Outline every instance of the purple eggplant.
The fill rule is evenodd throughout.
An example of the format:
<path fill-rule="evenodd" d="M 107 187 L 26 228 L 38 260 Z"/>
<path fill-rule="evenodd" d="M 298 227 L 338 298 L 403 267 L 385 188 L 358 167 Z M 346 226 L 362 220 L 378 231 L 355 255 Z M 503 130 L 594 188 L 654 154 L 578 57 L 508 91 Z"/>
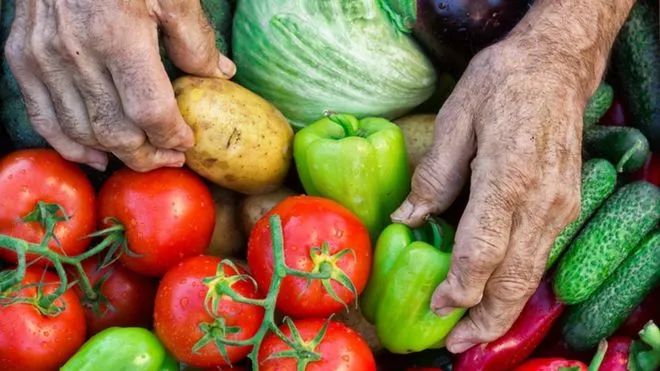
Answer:
<path fill-rule="evenodd" d="M 441 66 L 448 68 L 450 72 L 461 72 L 467 65 L 472 56 L 485 47 L 504 37 L 522 18 L 531 6 L 532 0 L 385 0 L 384 3 L 390 14 L 396 18 L 400 27 L 412 33 L 425 48 L 437 59 Z"/>

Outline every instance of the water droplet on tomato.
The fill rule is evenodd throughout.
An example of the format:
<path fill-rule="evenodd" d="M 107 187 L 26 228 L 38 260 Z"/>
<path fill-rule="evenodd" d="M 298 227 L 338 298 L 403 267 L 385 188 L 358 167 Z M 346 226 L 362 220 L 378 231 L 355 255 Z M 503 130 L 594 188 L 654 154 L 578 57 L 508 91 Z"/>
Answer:
<path fill-rule="evenodd" d="M 181 309 L 185 309 L 187 307 L 189 300 L 186 298 L 182 298 L 181 300 L 180 298 L 180 303 Z"/>

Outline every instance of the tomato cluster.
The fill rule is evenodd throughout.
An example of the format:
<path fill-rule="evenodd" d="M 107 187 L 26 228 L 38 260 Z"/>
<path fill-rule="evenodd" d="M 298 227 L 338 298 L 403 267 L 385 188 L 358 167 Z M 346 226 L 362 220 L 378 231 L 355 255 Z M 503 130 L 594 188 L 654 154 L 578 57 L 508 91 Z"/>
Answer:
<path fill-rule="evenodd" d="M 0 366 L 20 370 L 56 370 L 69 360 L 90 337 L 112 327 L 143 327 L 153 330 L 169 353 L 186 365 L 208 369 L 240 365 L 253 350 L 261 370 L 295 369 L 299 362 L 307 362 L 307 370 L 375 370 L 374 357 L 365 341 L 351 328 L 327 317 L 353 304 L 367 283 L 371 261 L 371 246 L 367 230 L 355 215 L 335 202 L 315 197 L 295 196 L 287 198 L 257 222 L 249 238 L 246 262 L 205 255 L 215 227 L 215 210 L 212 196 L 204 181 L 186 168 L 164 168 L 141 174 L 124 168 L 112 174 L 97 194 L 81 169 L 48 149 L 14 151 L 0 160 L 0 234 L 35 244 L 49 241 L 44 249 L 53 253 L 24 253 L 26 268 L 22 280 L 0 294 Z M 6 269 L 20 271 L 21 260 L 15 250 L 0 244 L 0 259 L 9 265 L 0 275 L 0 285 Z M 283 263 L 275 258 L 271 216 L 278 216 L 283 238 Z M 70 286 L 51 301 L 61 281 L 62 266 Z M 289 274 L 273 285 L 276 265 L 283 264 Z M 274 310 L 288 319 L 281 325 L 272 327 Z M 102 243 L 105 247 L 98 254 L 83 258 L 85 252 Z M 50 237 L 48 233 L 48 221 L 57 221 Z M 250 339 L 261 335 L 258 350 Z M 81 255 L 78 265 L 66 266 Z M 313 280 L 303 274 L 324 276 Z M 303 347 L 306 357 L 299 356 Z"/>

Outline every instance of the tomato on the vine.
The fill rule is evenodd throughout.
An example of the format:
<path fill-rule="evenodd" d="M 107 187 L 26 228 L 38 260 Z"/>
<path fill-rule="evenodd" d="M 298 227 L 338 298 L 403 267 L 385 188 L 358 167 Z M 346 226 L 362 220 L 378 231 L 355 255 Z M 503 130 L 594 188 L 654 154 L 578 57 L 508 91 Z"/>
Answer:
<path fill-rule="evenodd" d="M 366 285 L 371 267 L 371 245 L 368 231 L 358 218 L 342 205 L 328 199 L 309 196 L 292 196 L 282 201 L 256 223 L 251 233 L 248 244 L 248 261 L 249 267 L 262 293 L 267 293 L 272 280 L 273 270 L 273 244 L 269 222 L 269 217 L 275 214 L 279 215 L 282 226 L 285 263 L 289 268 L 307 272 L 332 271 L 332 279 L 322 280 L 317 279 L 311 280 L 302 277 L 288 276 L 283 279 L 276 307 L 286 315 L 294 317 L 324 317 L 342 310 L 345 304 L 353 302 Z"/>
<path fill-rule="evenodd" d="M 286 323 L 279 327 L 283 334 L 295 344 L 300 344 L 304 350 L 317 353 L 319 359 L 307 363 L 306 371 L 376 371 L 376 365 L 374 356 L 366 342 L 362 339 L 358 333 L 349 327 L 339 322 L 329 321 L 325 334 L 319 339 L 320 334 L 327 320 L 323 319 L 302 319 L 292 321 L 300 336 L 300 340 L 292 335 L 291 329 Z M 293 349 L 274 333 L 270 333 L 264 339 L 259 350 L 258 360 L 262 371 L 296 370 L 300 360 L 290 356 L 272 357 L 278 353 L 292 351 Z"/>
<path fill-rule="evenodd" d="M 48 308 L 41 308 L 36 304 L 42 296 L 53 293 L 60 284 L 59 278 L 54 274 L 32 265 L 27 269 L 21 285 L 25 287 L 0 298 L 0 363 L 3 369 L 27 371 L 36 370 L 42 371 L 56 370 L 70 358 L 85 341 L 86 327 L 83 310 L 73 290 L 69 289 Z M 19 297 L 24 299 L 19 302 L 11 303 Z"/>
<path fill-rule="evenodd" d="M 153 278 L 139 275 L 125 267 L 118 261 L 113 263 L 109 266 L 100 267 L 101 259 L 98 255 L 82 262 L 82 266 L 91 286 L 95 289 L 98 296 L 94 299 L 90 299 L 83 291 L 79 284 L 74 287 L 84 309 L 87 325 L 88 335 L 91 336 L 109 327 L 141 327 L 150 328 L 153 322 L 153 310 L 158 283 Z"/>
<path fill-rule="evenodd" d="M 230 287 L 238 294 L 250 299 L 260 298 L 254 283 L 249 279 L 245 270 L 237 265 L 230 265 L 216 257 L 200 255 L 186 259 L 166 273 L 162 279 L 157 292 L 154 314 L 154 327 L 157 334 L 167 349 L 179 360 L 192 366 L 201 367 L 223 366 L 240 361 L 250 352 L 251 346 L 219 346 L 215 341 L 219 336 L 230 340 L 245 340 L 254 336 L 262 324 L 264 313 L 264 307 L 237 302 L 219 292 L 222 287 Z M 228 359 L 224 359 L 223 352 Z"/>
<path fill-rule="evenodd" d="M 77 165 L 64 159 L 55 150 L 45 149 L 28 149 L 13 152 L 0 159 L 0 233 L 34 243 L 41 243 L 44 237 L 45 230 L 37 214 L 32 214 L 36 221 L 23 222 L 23 218 L 32 213 L 39 202 L 59 205 L 63 210 L 49 210 L 51 217 L 63 218 L 68 215 L 69 220 L 61 220 L 55 225 L 54 232 L 56 239 L 50 239 L 49 248 L 63 255 L 71 256 L 83 253 L 90 241 L 86 236 L 95 231 L 96 219 L 95 192 L 88 178 Z M 16 253 L 0 247 L 0 258 L 16 264 Z M 34 264 L 45 265 L 50 264 L 47 259 L 38 259 Z M 32 254 L 26 254 L 27 261 L 32 261 L 40 256 Z M 47 217 L 47 212 L 38 215 L 42 218 Z"/>
<path fill-rule="evenodd" d="M 143 173 L 124 168 L 114 173 L 106 182 L 98 195 L 100 220 L 103 227 L 111 227 L 113 218 L 125 227 L 125 236 L 130 253 L 122 253 L 120 259 L 128 268 L 140 274 L 159 277 L 185 258 L 203 253 L 210 243 L 215 223 L 215 210 L 212 196 L 208 188 L 200 178 L 189 170 L 182 168 L 163 168 Z"/>

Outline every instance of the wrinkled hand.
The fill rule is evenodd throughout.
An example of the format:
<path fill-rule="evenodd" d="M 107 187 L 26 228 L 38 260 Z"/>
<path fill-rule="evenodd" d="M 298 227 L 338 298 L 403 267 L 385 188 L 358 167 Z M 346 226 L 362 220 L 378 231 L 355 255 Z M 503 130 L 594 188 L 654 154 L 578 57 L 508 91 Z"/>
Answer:
<path fill-rule="evenodd" d="M 512 41 L 504 41 L 477 54 L 437 117 L 433 146 L 414 173 L 410 196 L 392 216 L 393 220 L 415 226 L 421 224 L 427 214 L 440 213 L 450 206 L 466 182 L 471 168 L 470 199 L 457 229 L 451 269 L 446 280 L 435 290 L 431 306 L 441 316 L 456 307 L 472 308 L 446 340 L 449 351 L 459 353 L 474 345 L 495 340 L 510 328 L 541 279 L 552 242 L 561 229 L 579 215 L 582 123 L 582 113 L 586 99 L 585 88 L 566 75 L 566 66 L 552 65 L 552 59 L 526 58 L 525 52 Z"/>
<path fill-rule="evenodd" d="M 194 145 L 193 133 L 183 120 L 177 106 L 172 87 L 160 59 L 158 41 L 158 27 L 162 28 L 166 50 L 175 65 L 185 72 L 202 76 L 231 77 L 235 72 L 235 65 L 215 49 L 215 36 L 198 1 L 154 0 L 119 1 L 113 0 L 46 1 L 42 0 L 17 1 L 15 19 L 5 49 L 6 57 L 20 87 L 32 125 L 63 157 L 102 170 L 107 166 L 107 151 L 112 153 L 134 170 L 144 171 L 163 166 L 182 166 L 185 160 L 183 152 Z"/>

